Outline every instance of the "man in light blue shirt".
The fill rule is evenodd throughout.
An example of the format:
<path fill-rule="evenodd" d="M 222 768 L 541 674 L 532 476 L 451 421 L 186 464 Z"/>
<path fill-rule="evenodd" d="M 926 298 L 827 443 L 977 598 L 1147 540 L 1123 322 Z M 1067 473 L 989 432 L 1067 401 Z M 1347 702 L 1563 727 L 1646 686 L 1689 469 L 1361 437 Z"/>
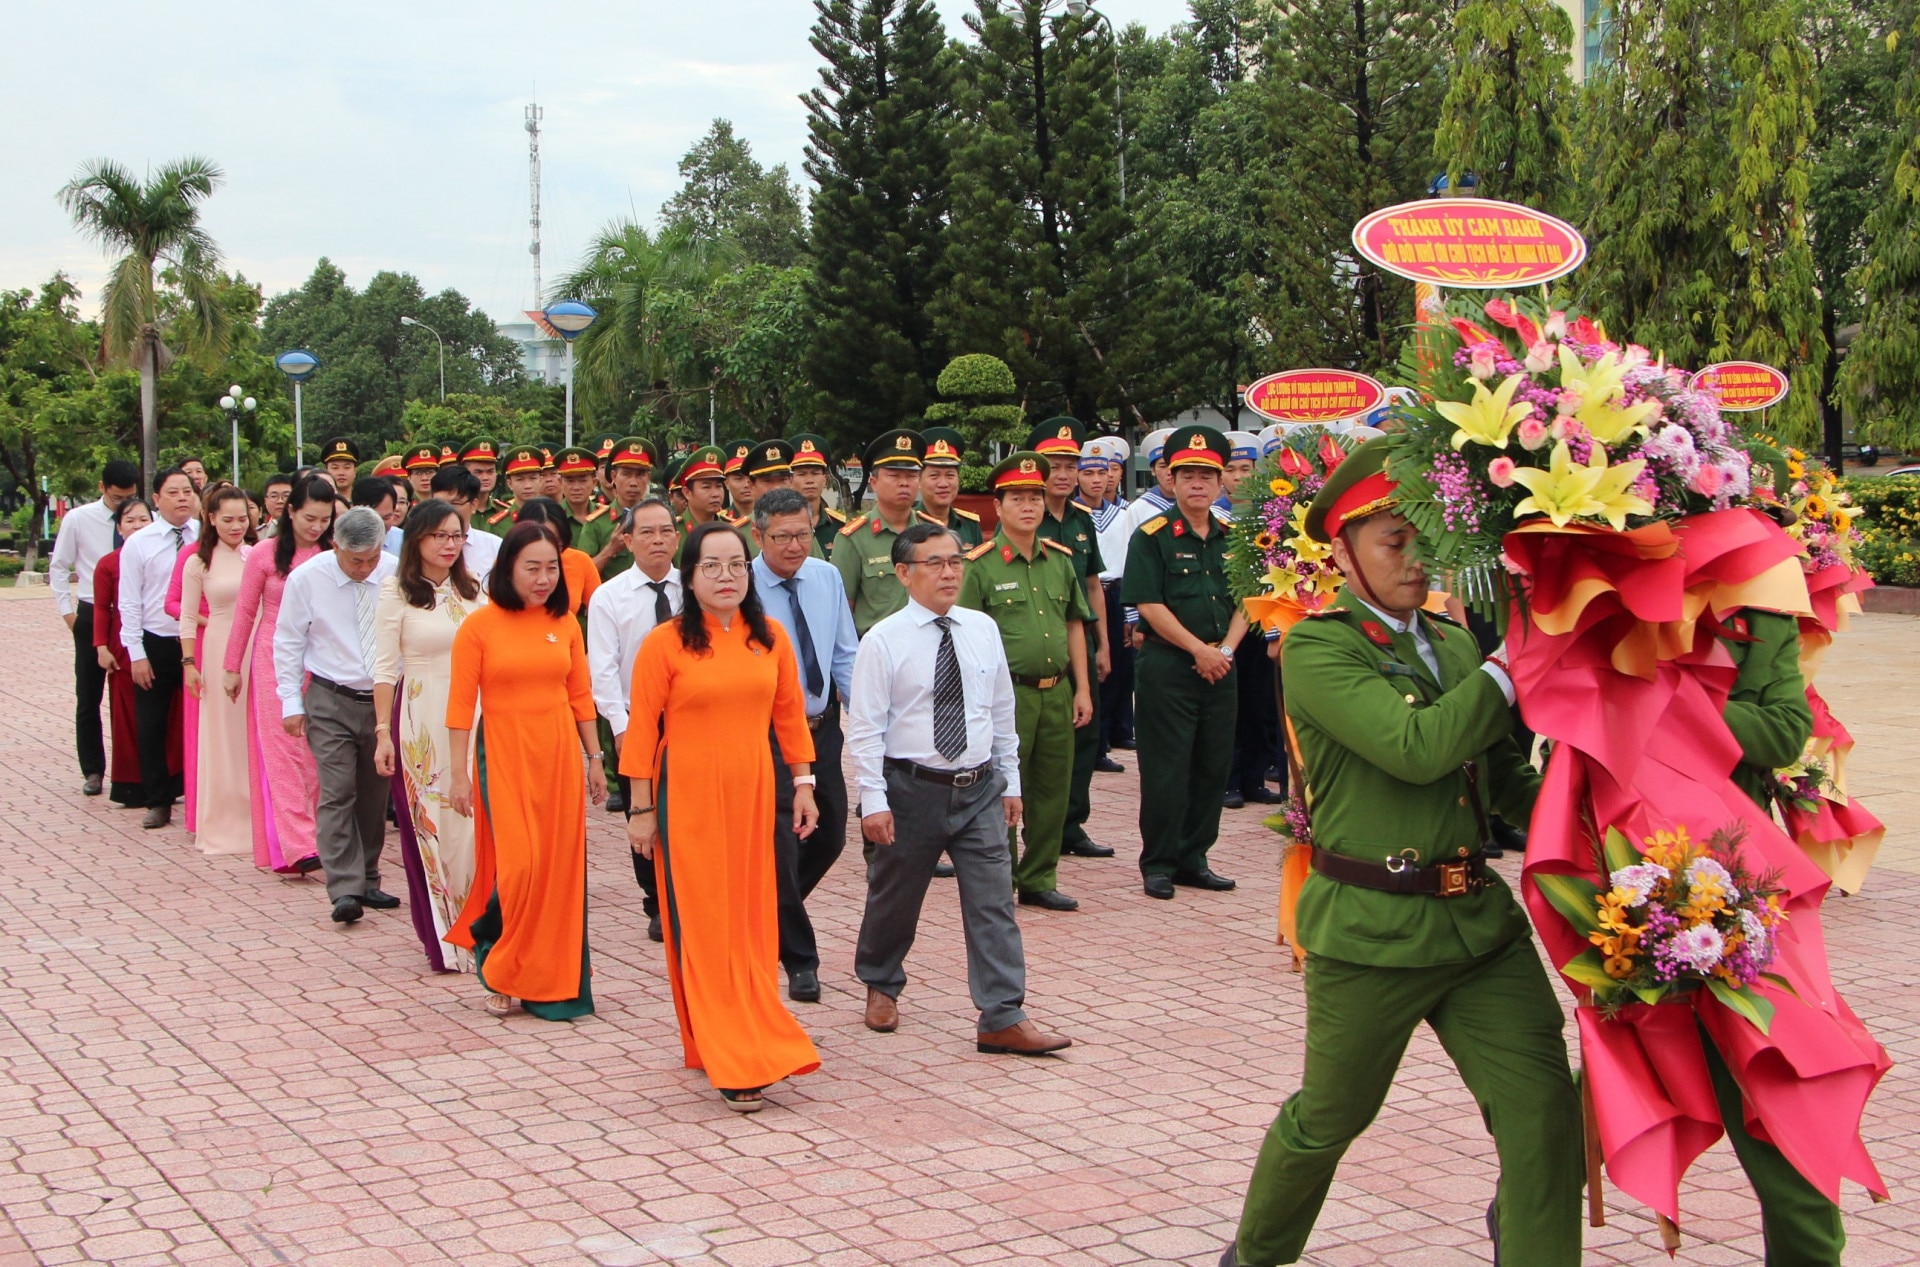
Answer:
<path fill-rule="evenodd" d="M 814 769 L 819 820 L 815 831 L 802 841 L 792 831 L 793 782 L 776 740 L 772 740 L 776 779 L 775 842 L 780 931 L 780 956 L 789 978 L 789 997 L 796 1002 L 819 1001 L 817 942 L 803 903 L 844 849 L 849 800 L 840 761 L 844 742 L 840 720 L 841 704 L 850 693 L 858 639 L 841 574 L 831 563 L 809 556 L 814 544 L 812 513 L 804 496 L 789 488 L 773 488 L 754 501 L 753 535 L 760 552 L 751 564 L 754 590 L 767 616 L 783 625 L 793 645 L 815 747 Z"/>

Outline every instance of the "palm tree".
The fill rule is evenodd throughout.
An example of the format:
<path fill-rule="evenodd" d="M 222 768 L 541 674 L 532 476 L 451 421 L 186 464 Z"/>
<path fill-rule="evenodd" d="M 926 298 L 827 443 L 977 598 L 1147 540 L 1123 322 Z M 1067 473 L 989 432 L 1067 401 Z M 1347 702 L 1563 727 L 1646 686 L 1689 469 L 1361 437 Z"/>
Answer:
<path fill-rule="evenodd" d="M 221 168 L 204 158 L 189 157 L 164 165 L 143 182 L 118 163 L 104 159 L 89 162 L 57 195 L 77 227 L 110 254 L 125 252 L 112 268 L 103 292 L 101 314 L 104 353 L 108 359 L 131 365 L 139 373 L 142 420 L 141 448 L 143 487 L 157 470 L 157 377 L 176 355 L 162 335 L 174 337 L 184 351 L 212 357 L 224 353 L 230 338 L 230 322 L 218 299 L 219 249 L 200 224 L 200 206 L 225 179 Z M 164 267 L 181 300 L 175 322 L 163 333 L 157 269 Z"/>

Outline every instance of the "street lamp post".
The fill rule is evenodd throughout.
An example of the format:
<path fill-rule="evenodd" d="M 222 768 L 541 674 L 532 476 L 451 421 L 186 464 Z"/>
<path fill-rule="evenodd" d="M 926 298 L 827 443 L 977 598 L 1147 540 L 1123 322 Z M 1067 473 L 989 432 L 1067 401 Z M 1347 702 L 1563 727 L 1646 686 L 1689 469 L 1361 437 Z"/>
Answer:
<path fill-rule="evenodd" d="M 243 413 L 252 413 L 257 407 L 257 400 L 251 396 L 243 396 L 243 389 L 235 383 L 217 402 L 228 418 L 230 426 L 232 457 L 232 481 L 237 488 L 241 483 L 240 458 L 239 419 Z"/>
<path fill-rule="evenodd" d="M 296 448 L 294 468 L 298 469 L 304 463 L 303 444 L 303 417 L 301 389 L 303 382 L 316 371 L 320 363 L 317 357 L 307 351 L 295 349 L 281 354 L 275 358 L 276 367 L 291 380 L 293 385 L 295 408 Z"/>
<path fill-rule="evenodd" d="M 597 320 L 597 311 L 583 302 L 566 299 L 550 305 L 542 314 L 548 325 L 561 334 L 566 343 L 567 363 L 565 398 L 565 445 L 572 448 L 573 436 L 574 367 L 575 363 L 574 340 Z"/>
<path fill-rule="evenodd" d="M 433 334 L 439 347 L 439 399 L 443 404 L 446 396 L 445 381 L 444 342 L 439 333 L 432 327 L 411 316 L 402 316 L 400 320 L 401 324 L 426 329 Z"/>

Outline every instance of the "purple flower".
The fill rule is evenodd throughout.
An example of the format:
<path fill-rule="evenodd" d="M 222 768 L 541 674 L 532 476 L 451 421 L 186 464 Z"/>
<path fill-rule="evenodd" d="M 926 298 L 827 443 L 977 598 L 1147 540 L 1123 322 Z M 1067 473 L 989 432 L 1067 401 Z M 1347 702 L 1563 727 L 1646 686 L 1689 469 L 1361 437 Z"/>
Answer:
<path fill-rule="evenodd" d="M 1709 923 L 1680 931 L 1670 940 L 1669 947 L 1673 960 L 1681 967 L 1692 971 L 1704 973 L 1711 971 L 1720 961 L 1725 945 L 1722 934 Z"/>
<path fill-rule="evenodd" d="M 1626 904 L 1631 908 L 1643 907 L 1657 886 L 1669 878 L 1666 868 L 1650 862 L 1643 862 L 1615 870 L 1608 880 L 1615 890 L 1628 890 L 1636 895 Z"/>

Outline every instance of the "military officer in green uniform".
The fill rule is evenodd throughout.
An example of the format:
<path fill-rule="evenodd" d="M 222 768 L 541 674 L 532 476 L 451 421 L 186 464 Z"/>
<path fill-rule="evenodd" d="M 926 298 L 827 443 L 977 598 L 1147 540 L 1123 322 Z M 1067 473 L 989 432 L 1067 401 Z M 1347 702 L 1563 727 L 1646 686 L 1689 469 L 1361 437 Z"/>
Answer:
<path fill-rule="evenodd" d="M 862 464 L 875 495 L 874 509 L 851 519 L 838 531 L 829 559 L 840 572 L 852 607 L 857 634 L 864 636 L 877 621 L 905 607 L 908 595 L 895 570 L 891 555 L 893 539 L 916 522 L 912 507 L 920 481 L 925 443 L 915 431 L 900 429 L 883 434 L 866 447 Z"/>
<path fill-rule="evenodd" d="M 616 518 L 608 513 L 608 505 L 595 497 L 599 464 L 590 450 L 576 446 L 562 449 L 555 456 L 555 468 L 560 480 L 560 500 L 568 513 L 574 548 L 581 550 L 599 565 L 598 558 L 612 537 Z"/>
<path fill-rule="evenodd" d="M 796 481 L 794 462 L 796 458 L 794 445 L 787 440 L 776 438 L 757 442 L 752 455 L 747 459 L 746 468 L 752 486 L 755 503 L 768 492 L 781 488 L 792 488 Z M 828 556 L 816 533 L 811 542 L 809 552 L 811 556 L 825 561 Z M 758 544 L 750 540 L 747 546 L 749 559 L 759 554 Z M 748 525 L 742 529 L 743 537 L 753 538 L 750 515 Z"/>
<path fill-rule="evenodd" d="M 604 533 L 595 537 L 596 548 L 590 554 L 603 580 L 612 579 L 632 565 L 632 555 L 621 526 L 627 522 L 627 513 L 649 496 L 652 472 L 658 461 L 658 452 L 654 443 L 637 436 L 616 439 L 604 463 L 612 496 L 606 508 Z"/>
<path fill-rule="evenodd" d="M 494 497 L 499 471 L 498 466 L 501 446 L 491 438 L 476 437 L 459 446 L 459 461 L 474 475 L 481 485 L 481 496 L 475 508 L 472 526 L 485 527 L 485 518 L 506 503 Z"/>
<path fill-rule="evenodd" d="M 1496 654 L 1484 663 L 1471 632 L 1421 611 L 1429 587 L 1385 467 L 1387 441 L 1381 437 L 1352 452 L 1330 475 L 1305 519 L 1308 537 L 1328 545 L 1348 584 L 1331 608 L 1290 630 L 1282 651 L 1287 710 L 1298 737 L 1313 817 L 1313 869 L 1298 899 L 1298 932 L 1307 947 L 1305 1063 L 1302 1082 L 1269 1129 L 1253 1172 L 1235 1244 L 1220 1262 L 1261 1267 L 1298 1261 L 1345 1150 L 1374 1118 L 1389 1091 L 1411 1034 L 1424 1020 L 1448 1052 L 1493 1135 L 1502 1175 L 1489 1219 L 1498 1259 L 1516 1267 L 1575 1267 L 1581 1256 L 1580 1197 L 1584 1176 L 1581 1112 L 1563 1038 L 1563 1013 L 1534 944 L 1526 914 L 1483 856 L 1490 812 L 1526 822 L 1540 781 L 1511 739 L 1511 685 Z M 1177 463 L 1184 429 L 1168 447 Z"/>
<path fill-rule="evenodd" d="M 1129 541 L 1122 601 L 1138 609 L 1145 638 L 1136 665 L 1137 710 L 1143 721 L 1137 732 L 1141 793 L 1139 814 L 1143 887 L 1148 897 L 1171 899 L 1177 885 L 1216 891 L 1232 890 L 1236 883 L 1211 871 L 1207 854 L 1217 837 L 1238 709 L 1233 655 L 1249 626 L 1229 592 L 1225 565 L 1231 516 L 1216 507 L 1229 447 L 1222 432 L 1207 426 L 1177 428 L 1166 441 L 1176 505 L 1140 524 Z"/>
<path fill-rule="evenodd" d="M 954 428 L 936 426 L 921 429 L 925 452 L 919 496 L 913 507 L 918 521 L 938 524 L 952 531 L 968 551 L 978 546 L 985 540 L 979 516 L 956 505 L 965 450 L 965 438 Z"/>
<path fill-rule="evenodd" d="M 848 521 L 847 514 L 826 505 L 824 499 L 825 492 L 832 480 L 832 457 L 829 444 L 824 437 L 813 433 L 800 433 L 789 438 L 794 450 L 792 469 L 792 487 L 806 499 L 813 517 L 815 539 L 822 551 L 821 557 L 827 557 L 838 529 Z"/>
<path fill-rule="evenodd" d="M 430 498 L 432 477 L 440 470 L 440 446 L 428 443 L 410 446 L 402 455 L 403 467 L 413 494 L 412 501 L 416 503 Z"/>
<path fill-rule="evenodd" d="M 526 503 L 541 495 L 542 470 L 544 463 L 542 451 L 534 446 L 521 445 L 508 448 L 501 458 L 510 499 L 504 503 L 496 500 L 493 510 L 475 515 L 480 527 L 491 534 L 504 538 L 514 525 L 519 511 Z"/>
<path fill-rule="evenodd" d="M 725 473 L 727 453 L 718 446 L 709 445 L 697 448 L 688 454 L 677 475 L 686 501 L 686 509 L 679 518 L 680 543 L 699 525 L 717 520 L 733 523 L 725 511 L 727 488 Z M 679 546 L 676 546 L 675 565 L 679 562 Z"/>
<path fill-rule="evenodd" d="M 729 509 L 728 519 L 737 525 L 750 529 L 753 495 L 751 479 L 747 471 L 747 463 L 755 447 L 755 442 L 750 439 L 736 439 L 721 446 L 725 452 L 724 470 Z"/>
<path fill-rule="evenodd" d="M 1020 903 L 1057 911 L 1077 910 L 1078 901 L 1058 890 L 1056 874 L 1072 769 L 1072 733 L 1094 713 L 1084 624 L 1092 617 L 1068 547 L 1037 535 L 1046 511 L 1047 458 L 1029 450 L 1013 454 L 995 467 L 989 480 L 999 505 L 999 528 L 993 540 L 968 551 L 959 604 L 988 613 L 999 627 L 1015 691 L 1025 842 L 1020 850 L 1016 829 L 1008 829 L 1014 880 Z"/>
<path fill-rule="evenodd" d="M 1040 453 L 1048 460 L 1047 509 L 1039 534 L 1072 550 L 1076 572 L 1087 592 L 1092 617 L 1086 624 L 1089 660 L 1095 681 L 1096 718 L 1076 728 L 1073 738 L 1074 765 L 1061 851 L 1075 857 L 1112 857 L 1114 848 L 1093 842 L 1084 828 L 1091 811 L 1090 787 L 1099 757 L 1098 684 L 1107 678 L 1111 665 L 1105 626 L 1107 608 L 1100 576 L 1107 566 L 1098 546 L 1098 529 L 1090 508 L 1078 501 L 1079 463 L 1085 429 L 1072 417 L 1056 417 L 1031 429 L 1027 448 Z"/>

